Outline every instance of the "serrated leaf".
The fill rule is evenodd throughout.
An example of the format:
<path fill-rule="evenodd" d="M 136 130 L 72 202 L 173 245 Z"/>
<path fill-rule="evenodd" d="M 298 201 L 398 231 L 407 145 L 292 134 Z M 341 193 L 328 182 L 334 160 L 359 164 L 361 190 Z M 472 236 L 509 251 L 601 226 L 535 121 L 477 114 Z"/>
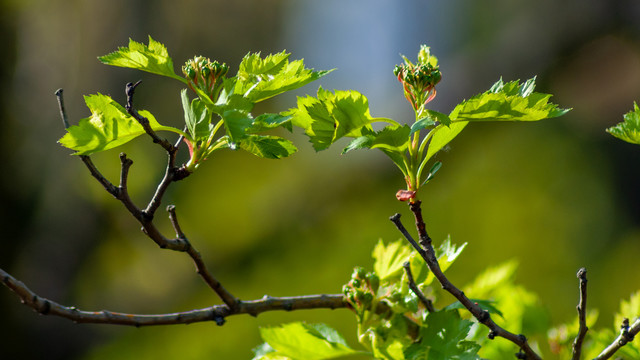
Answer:
<path fill-rule="evenodd" d="M 347 346 L 343 338 L 337 332 L 326 325 L 310 325 L 300 322 L 296 322 L 274 327 L 261 328 L 260 333 L 262 337 L 275 351 L 275 355 L 284 356 L 296 360 L 316 360 L 333 359 L 345 356 L 358 354 L 361 353 Z"/>
<path fill-rule="evenodd" d="M 634 103 L 634 109 L 628 113 L 624 115 L 624 121 L 606 130 L 608 132 L 612 135 L 624 141 L 635 144 L 640 144 L 640 109 L 637 103 Z"/>
<path fill-rule="evenodd" d="M 434 125 L 441 124 L 447 126 L 451 125 L 451 120 L 448 115 L 432 110 L 427 109 L 424 111 L 426 116 L 422 118 L 417 121 L 411 126 L 411 130 L 410 135 L 417 131 L 421 130 Z"/>
<path fill-rule="evenodd" d="M 441 150 L 461 132 L 465 128 L 469 121 L 460 121 L 458 122 L 454 122 L 448 127 L 442 124 L 433 129 L 430 142 L 428 147 L 426 156 L 424 161 L 427 161 L 434 156 L 437 152 Z"/>
<path fill-rule="evenodd" d="M 411 128 L 407 125 L 397 126 L 399 125 L 391 125 L 384 128 L 375 134 L 371 147 L 373 149 L 377 148 L 402 154 L 407 150 L 409 145 Z"/>
<path fill-rule="evenodd" d="M 124 108 L 108 96 L 100 94 L 85 96 L 85 102 L 91 113 L 90 117 L 80 120 L 79 124 L 68 128 L 66 133 L 58 142 L 64 146 L 76 151 L 75 155 L 87 155 L 111 149 L 124 144 L 145 133 L 143 128 L 136 119 L 130 116 Z M 142 109 L 139 114 L 148 119 L 151 128 L 156 131 L 164 130 L 186 135 L 181 130 L 171 127 L 160 125 L 152 114 Z"/>
<path fill-rule="evenodd" d="M 128 47 L 119 47 L 117 51 L 111 53 L 98 58 L 102 63 L 115 66 L 136 69 L 148 72 L 173 78 L 186 83 L 186 80 L 175 73 L 172 60 L 165 46 L 149 37 L 149 44 L 148 46 L 130 39 Z"/>
<path fill-rule="evenodd" d="M 290 124 L 291 116 L 289 115 L 276 114 L 266 113 L 267 114 L 262 114 L 255 118 L 253 123 L 249 129 L 247 129 L 247 133 L 254 133 L 268 130 L 273 129 L 279 127 L 284 127 L 291 131 Z"/>
<path fill-rule="evenodd" d="M 495 302 L 490 300 L 470 299 L 471 301 L 475 303 L 481 308 L 489 312 L 503 317 L 503 315 L 501 311 L 493 305 Z M 466 309 L 458 300 L 443 309 L 444 310 L 462 310 Z"/>
<path fill-rule="evenodd" d="M 210 122 L 210 115 L 206 106 L 200 99 L 193 99 L 190 104 L 187 93 L 187 89 L 183 89 L 181 92 L 181 98 L 186 126 L 194 141 L 198 141 L 209 137 L 212 130 L 212 126 Z"/>
<path fill-rule="evenodd" d="M 502 79 L 493 85 L 489 91 L 475 96 L 468 100 L 463 102 L 456 106 L 449 116 L 452 121 L 535 121 L 564 115 L 570 109 L 561 109 L 555 104 L 549 102 L 551 95 L 533 92 L 535 85 L 535 77 L 521 84 L 517 81 L 503 83 Z"/>
<path fill-rule="evenodd" d="M 640 317 L 640 290 L 639 290 L 629 296 L 631 297 L 627 300 L 622 300 L 620 303 L 620 308 L 619 312 L 615 314 L 614 319 L 614 328 L 619 328 L 622 323 L 623 319 L 626 318 L 633 322 L 636 318 Z"/>
<path fill-rule="evenodd" d="M 292 142 L 283 138 L 275 136 L 259 135 L 251 134 L 243 138 L 239 143 L 241 148 L 259 157 L 271 159 L 278 159 L 289 156 L 296 152 L 297 149 Z"/>
<path fill-rule="evenodd" d="M 382 240 L 379 240 L 373 251 L 372 256 L 374 259 L 374 271 L 379 277 L 381 281 L 386 281 L 394 277 L 402 275 L 404 261 L 405 262 L 409 260 L 412 252 L 410 247 L 404 244 L 405 243 L 401 240 L 385 245 Z"/>
<path fill-rule="evenodd" d="M 461 319 L 456 310 L 442 310 L 437 312 L 432 312 L 428 314 L 425 320 L 425 326 L 420 328 L 420 340 L 407 348 L 404 354 L 407 360 L 446 360 L 450 359 L 461 360 L 473 360 L 480 359 L 477 353 L 480 347 L 476 342 L 465 340 L 473 323 L 470 321 Z"/>
<path fill-rule="evenodd" d="M 449 268 L 465 248 L 467 244 L 466 242 L 460 246 L 451 243 L 451 239 L 449 235 L 438 248 L 436 251 L 436 254 L 441 271 L 444 272 Z M 435 278 L 434 273 L 429 273 L 425 282 L 426 284 L 430 284 Z"/>
<path fill-rule="evenodd" d="M 222 115 L 222 120 L 223 120 L 226 132 L 229 138 L 229 144 L 231 149 L 234 149 L 237 144 L 244 138 L 247 136 L 246 131 L 250 128 L 253 123 L 253 120 L 249 114 L 245 112 L 236 110 L 226 110 Z"/>
<path fill-rule="evenodd" d="M 517 261 L 511 260 L 494 267 L 490 267 L 477 276 L 473 283 L 465 287 L 464 291 L 476 297 L 487 297 L 494 293 L 495 290 L 508 284 L 512 283 L 516 269 L 517 269 L 518 265 Z"/>
<path fill-rule="evenodd" d="M 369 112 L 368 100 L 365 96 L 355 91 L 344 91 L 336 90 L 334 94 L 319 87 L 317 98 L 309 96 L 302 98 L 298 98 L 297 107 L 291 111 L 293 125 L 304 129 L 306 134 L 310 139 L 316 151 L 323 150 L 342 137 L 358 137 L 373 133 L 370 124 L 374 121 Z"/>
<path fill-rule="evenodd" d="M 345 154 L 350 151 L 360 149 L 371 148 L 371 146 L 375 138 L 375 135 L 363 135 L 365 136 L 361 136 L 354 139 L 343 149 L 342 154 Z"/>
<path fill-rule="evenodd" d="M 269 55 L 262 60 L 259 53 L 246 55 L 241 63 L 234 92 L 243 96 L 254 102 L 259 102 L 284 92 L 299 88 L 328 74 L 332 70 L 326 71 L 317 71 L 305 68 L 303 60 L 288 61 L 290 54 L 283 52 L 277 54 Z"/>

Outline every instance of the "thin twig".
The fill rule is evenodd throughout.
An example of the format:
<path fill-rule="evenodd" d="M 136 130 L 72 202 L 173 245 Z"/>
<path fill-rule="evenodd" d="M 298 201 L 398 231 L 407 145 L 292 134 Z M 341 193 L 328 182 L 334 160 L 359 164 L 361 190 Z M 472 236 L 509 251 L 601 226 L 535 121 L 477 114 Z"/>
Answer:
<path fill-rule="evenodd" d="M 578 270 L 577 276 L 579 280 L 580 298 L 577 307 L 579 322 L 579 331 L 572 345 L 572 360 L 579 360 L 581 356 L 582 347 L 584 339 L 588 330 L 586 322 L 587 293 L 587 271 L 584 267 Z"/>
<path fill-rule="evenodd" d="M 421 202 L 417 201 L 410 204 L 410 208 L 414 215 L 419 236 L 421 246 L 417 246 L 416 242 L 408 235 L 401 222 L 399 213 L 389 218 L 403 234 L 424 260 L 427 264 L 429 268 L 441 285 L 443 289 L 451 294 L 481 323 L 490 329 L 489 338 L 502 337 L 519 346 L 521 352 L 517 355 L 520 359 L 535 360 L 541 360 L 540 356 L 531 348 L 525 336 L 521 334 L 517 335 L 506 330 L 495 323 L 488 312 L 472 301 L 459 289 L 452 284 L 444 274 L 439 266 L 431 240 L 426 231 L 426 227 L 423 220 L 420 206 Z"/>
<path fill-rule="evenodd" d="M 66 112 L 65 111 L 63 97 L 63 89 L 61 88 L 57 90 L 56 90 L 55 94 L 57 98 L 61 117 L 63 122 L 64 129 L 68 129 L 70 125 L 69 124 Z"/>
<path fill-rule="evenodd" d="M 142 116 L 134 109 L 133 104 L 133 97 L 136 87 L 141 83 L 141 79 L 135 83 L 127 83 L 125 90 L 127 98 L 127 102 L 125 108 L 129 114 L 137 120 L 143 128 L 148 135 L 152 138 L 154 143 L 158 143 L 168 152 L 174 151 L 174 146 L 169 142 L 165 139 L 161 139 L 155 132 L 151 127 L 148 119 Z"/>
<path fill-rule="evenodd" d="M 411 269 L 409 260 L 402 265 L 407 275 L 408 283 L 409 287 L 423 304 L 429 312 L 434 312 L 436 311 L 431 300 L 427 298 L 424 294 L 419 288 L 415 282 Z"/>
<path fill-rule="evenodd" d="M 281 310 L 286 311 L 309 309 L 333 309 L 349 307 L 342 294 L 329 294 L 288 297 L 272 297 L 266 296 L 261 299 L 241 302 L 240 306 L 233 309 L 226 305 L 217 305 L 206 308 L 174 313 L 148 315 L 119 313 L 105 310 L 99 311 L 83 311 L 73 307 L 67 307 L 48 299 L 39 296 L 18 280 L 0 268 L 0 280 L 21 299 L 22 303 L 43 315 L 51 315 L 66 318 L 78 323 L 93 323 L 136 326 L 135 327 L 157 325 L 186 324 L 197 322 L 214 321 L 219 325 L 224 324 L 226 317 L 234 315 L 247 314 L 254 316 L 264 312 Z"/>
<path fill-rule="evenodd" d="M 621 327 L 621 331 L 618 337 L 605 349 L 593 360 L 603 360 L 608 359 L 614 355 L 619 349 L 628 343 L 633 341 L 635 337 L 640 331 L 640 318 L 637 318 L 633 324 L 629 326 L 629 319 L 625 318 Z"/>

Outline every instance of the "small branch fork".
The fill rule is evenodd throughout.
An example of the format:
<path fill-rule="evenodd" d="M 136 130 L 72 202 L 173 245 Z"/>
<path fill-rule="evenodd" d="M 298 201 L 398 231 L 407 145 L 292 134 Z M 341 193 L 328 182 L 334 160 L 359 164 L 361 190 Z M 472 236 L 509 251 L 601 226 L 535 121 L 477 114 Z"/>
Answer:
<path fill-rule="evenodd" d="M 184 166 L 176 167 L 176 154 L 182 137 L 174 144 L 160 138 L 151 127 L 148 120 L 140 115 L 133 107 L 133 97 L 135 89 L 141 82 L 126 84 L 127 105 L 126 111 L 139 122 L 147 134 L 167 152 L 168 158 L 165 173 L 149 203 L 144 209 L 139 208 L 130 198 L 128 190 L 128 175 L 133 162 L 124 153 L 120 154 L 121 169 L 118 187 L 106 179 L 96 167 L 89 156 L 81 155 L 81 159 L 91 174 L 110 194 L 121 202 L 129 212 L 142 226 L 142 231 L 161 248 L 187 253 L 193 261 L 197 272 L 206 283 L 220 298 L 224 304 L 201 309 L 177 313 L 151 315 L 127 314 L 108 311 L 91 312 L 78 310 L 74 307 L 65 307 L 55 302 L 39 296 L 4 270 L 0 269 L 0 279 L 4 285 L 16 293 L 23 303 L 40 313 L 59 316 L 81 323 L 101 323 L 140 326 L 154 325 L 181 324 L 213 320 L 219 325 L 223 324 L 227 316 L 239 314 L 248 314 L 255 316 L 263 312 L 277 310 L 293 311 L 303 309 L 326 308 L 332 309 L 348 307 L 341 294 L 300 296 L 294 297 L 265 297 L 258 300 L 242 301 L 233 296 L 212 274 L 207 268 L 199 252 L 191 244 L 180 227 L 174 205 L 167 206 L 170 221 L 176 233 L 176 238 L 170 239 L 164 236 L 153 223 L 154 216 L 161 203 L 163 197 L 170 184 L 183 179 L 190 174 Z M 60 112 L 65 128 L 69 127 L 61 90 L 56 91 Z"/>
<path fill-rule="evenodd" d="M 578 312 L 579 326 L 579 331 L 572 345 L 572 360 L 580 360 L 583 342 L 588 330 L 586 323 L 587 292 L 587 271 L 584 267 L 578 270 L 577 276 L 579 280 L 579 284 L 580 296 L 579 303 L 576 308 Z"/>
<path fill-rule="evenodd" d="M 400 220 L 400 214 L 396 214 L 390 217 L 390 219 L 407 240 L 416 250 L 421 256 L 427 264 L 430 270 L 439 281 L 443 289 L 452 294 L 478 321 L 486 326 L 490 329 L 489 338 L 502 337 L 510 341 L 515 344 L 520 348 L 520 352 L 515 355 L 520 359 L 535 360 L 540 360 L 541 358 L 529 345 L 527 339 L 524 335 L 516 335 L 502 328 L 493 321 L 488 311 L 484 310 L 478 305 L 472 301 L 459 289 L 452 284 L 444 274 L 441 269 L 437 260 L 431 239 L 428 235 L 421 211 L 421 201 L 416 201 L 409 204 L 412 212 L 414 214 L 416 227 L 419 235 L 419 244 L 413 239 Z"/>
<path fill-rule="evenodd" d="M 635 336 L 640 332 L 640 318 L 636 319 L 633 324 L 629 325 L 629 319 L 625 318 L 621 326 L 621 331 L 619 336 L 593 360 L 603 360 L 611 358 L 619 349 L 628 343 L 634 340 Z"/>

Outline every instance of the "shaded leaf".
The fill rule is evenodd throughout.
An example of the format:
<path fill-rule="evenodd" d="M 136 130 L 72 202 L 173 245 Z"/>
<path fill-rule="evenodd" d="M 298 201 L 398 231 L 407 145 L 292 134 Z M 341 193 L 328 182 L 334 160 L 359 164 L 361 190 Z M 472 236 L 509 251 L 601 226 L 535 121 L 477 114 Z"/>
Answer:
<path fill-rule="evenodd" d="M 136 69 L 148 72 L 173 78 L 186 83 L 185 79 L 175 73 L 172 60 L 165 46 L 149 37 L 149 44 L 148 46 L 130 39 L 128 47 L 119 47 L 117 51 L 111 53 L 98 58 L 102 63 L 115 66 Z"/>
<path fill-rule="evenodd" d="M 130 116 L 123 107 L 108 96 L 100 94 L 85 96 L 85 102 L 91 112 L 91 117 L 80 120 L 79 124 L 68 128 L 66 133 L 58 142 L 64 146 L 76 151 L 75 155 L 87 155 L 111 149 L 124 144 L 145 133 L 143 128 L 136 119 Z M 139 114 L 148 119 L 151 128 L 156 131 L 164 130 L 186 135 L 181 130 L 171 127 L 160 125 L 152 114 L 142 109 Z"/>
<path fill-rule="evenodd" d="M 283 138 L 275 136 L 257 135 L 252 134 L 245 137 L 239 142 L 241 148 L 259 157 L 271 159 L 277 159 L 290 156 L 297 151 L 297 149 L 292 142 Z"/>
<path fill-rule="evenodd" d="M 494 306 L 494 301 L 489 300 L 473 299 L 469 299 L 475 303 L 483 309 L 491 313 L 499 315 L 500 317 L 504 317 L 502 313 L 499 309 Z M 444 308 L 444 310 L 456 310 L 454 309 L 462 310 L 466 309 L 458 300 Z"/>
<path fill-rule="evenodd" d="M 204 103 L 199 99 L 193 99 L 190 104 L 187 93 L 187 89 L 183 89 L 181 92 L 181 97 L 185 121 L 187 128 L 193 139 L 196 141 L 208 138 L 212 130 L 212 126 L 210 122 L 210 115 Z"/>
<path fill-rule="evenodd" d="M 636 144 L 640 144 L 640 109 L 636 103 L 634 103 L 634 110 L 624 115 L 624 121 L 614 126 L 607 129 L 606 131 L 612 135 L 620 139 L 630 143 Z"/>

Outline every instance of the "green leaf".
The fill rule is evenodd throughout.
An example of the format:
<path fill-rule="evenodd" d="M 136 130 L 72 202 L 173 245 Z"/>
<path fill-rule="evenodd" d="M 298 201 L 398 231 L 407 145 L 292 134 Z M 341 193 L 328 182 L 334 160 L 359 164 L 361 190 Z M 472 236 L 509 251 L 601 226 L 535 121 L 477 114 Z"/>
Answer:
<path fill-rule="evenodd" d="M 431 131 L 429 135 L 431 138 L 428 148 L 426 158 L 425 156 L 424 162 L 428 161 L 432 157 L 439 151 L 443 148 L 459 134 L 465 128 L 468 123 L 467 121 L 461 121 L 457 122 L 454 122 L 448 127 L 444 125 L 439 125 Z"/>
<path fill-rule="evenodd" d="M 58 141 L 64 146 L 76 151 L 75 155 L 87 155 L 111 149 L 124 144 L 145 133 L 143 128 L 138 121 L 129 115 L 124 108 L 108 96 L 100 94 L 85 96 L 85 102 L 91 112 L 91 117 L 80 120 L 79 124 L 68 128 L 66 134 Z M 152 114 L 142 109 L 139 114 L 148 119 L 151 128 L 156 131 L 170 131 L 186 136 L 181 130 L 171 127 L 160 125 Z"/>
<path fill-rule="evenodd" d="M 374 271 L 379 277 L 381 281 L 385 281 L 397 276 L 401 276 L 402 274 L 404 261 L 405 262 L 409 260 L 412 252 L 410 248 L 401 240 L 385 245 L 382 240 L 379 240 L 373 251 L 372 256 L 374 259 Z"/>
<path fill-rule="evenodd" d="M 343 149 L 342 153 L 343 155 L 349 152 L 350 151 L 360 149 L 371 148 L 371 146 L 375 138 L 375 135 L 363 135 L 365 136 L 361 136 L 354 139 Z"/>
<path fill-rule="evenodd" d="M 417 121 L 411 126 L 411 130 L 410 135 L 411 135 L 415 132 L 423 129 L 437 124 L 441 124 L 447 126 L 451 125 L 451 120 L 448 115 L 432 110 L 425 109 L 426 116 L 422 118 Z"/>
<path fill-rule="evenodd" d="M 404 355 L 407 360 L 446 360 L 450 359 L 461 360 L 473 360 L 480 359 L 477 353 L 480 347 L 476 342 L 465 340 L 473 323 L 470 321 L 461 319 L 457 310 L 441 310 L 441 311 L 429 313 L 425 320 L 425 326 L 420 329 L 420 340 L 406 349 Z"/>
<path fill-rule="evenodd" d="M 295 322 L 275 327 L 260 328 L 260 333 L 262 337 L 271 348 L 275 350 L 275 355 L 283 356 L 296 360 L 314 360 L 333 359 L 345 356 L 358 354 L 361 353 L 347 346 L 345 340 L 338 332 L 326 325 L 322 324 L 311 325 L 299 322 Z"/>
<path fill-rule="evenodd" d="M 182 103 L 186 126 L 194 141 L 198 141 L 209 137 L 213 127 L 210 122 L 210 115 L 204 103 L 199 99 L 193 99 L 190 104 L 187 93 L 187 89 L 183 89 L 181 92 L 181 97 Z"/>
<path fill-rule="evenodd" d="M 297 107 L 291 111 L 293 125 L 304 129 L 306 134 L 310 139 L 316 151 L 323 150 L 342 137 L 358 137 L 373 133 L 370 124 L 376 120 L 370 116 L 368 101 L 365 96 L 355 91 L 344 91 L 336 90 L 334 94 L 319 87 L 317 99 L 312 97 L 298 98 Z"/>
<path fill-rule="evenodd" d="M 551 95 L 533 92 L 535 85 L 535 77 L 521 84 L 517 81 L 503 83 L 501 79 L 493 85 L 489 91 L 475 96 L 468 100 L 456 106 L 449 116 L 452 121 L 534 121 L 561 116 L 571 109 L 561 109 L 555 104 L 549 102 Z"/>
<path fill-rule="evenodd" d="M 229 137 L 229 145 L 232 150 L 234 150 L 239 142 L 247 136 L 246 131 L 250 128 L 254 121 L 248 113 L 237 110 L 227 110 L 222 114 L 222 118 L 226 131 L 226 133 Z"/>
<path fill-rule="evenodd" d="M 254 133 L 268 130 L 273 129 L 279 127 L 284 127 L 291 131 L 290 121 L 292 116 L 288 115 L 266 113 L 260 115 L 254 119 L 252 126 L 246 131 L 249 133 Z"/>
<path fill-rule="evenodd" d="M 275 136 L 259 135 L 251 134 L 242 139 L 239 143 L 241 148 L 259 157 L 271 159 L 277 159 L 290 156 L 298 150 L 290 141 L 280 137 Z"/>
<path fill-rule="evenodd" d="M 449 235 L 438 248 L 436 251 L 436 254 L 441 271 L 444 272 L 449 268 L 465 248 L 467 243 L 462 244 L 461 246 L 457 246 L 451 243 L 451 239 Z M 435 278 L 434 273 L 429 273 L 425 282 L 426 284 L 430 284 Z"/>
<path fill-rule="evenodd" d="M 636 318 L 640 317 L 640 289 L 630 296 L 629 300 L 622 300 L 620 304 L 620 311 L 614 315 L 614 328 L 620 327 L 624 318 L 630 319 L 630 322 L 633 322 Z"/>
<path fill-rule="evenodd" d="M 636 144 L 640 144 L 640 109 L 637 103 L 634 103 L 634 110 L 624 115 L 624 121 L 606 130 L 608 132 L 612 135 L 620 139 L 630 143 Z"/>
<path fill-rule="evenodd" d="M 102 63 L 115 66 L 136 69 L 148 72 L 173 78 L 186 83 L 185 79 L 175 73 L 172 60 L 165 46 L 149 37 L 149 44 L 148 46 L 130 39 L 128 47 L 119 47 L 117 51 L 111 53 L 98 58 Z"/>
<path fill-rule="evenodd" d="M 305 68 L 303 60 L 288 61 L 290 54 L 283 52 L 271 55 L 263 59 L 260 57 L 260 53 L 248 54 L 244 57 L 240 65 L 234 92 L 240 94 L 254 102 L 259 102 L 284 92 L 299 88 L 328 74 L 331 71 L 317 71 Z"/>
<path fill-rule="evenodd" d="M 402 154 L 408 149 L 410 138 L 411 128 L 407 125 L 397 126 L 399 125 L 390 125 L 377 132 L 371 145 L 372 149 L 378 148 Z"/>
<path fill-rule="evenodd" d="M 490 300 L 470 299 L 471 301 L 475 303 L 483 309 L 491 313 L 499 315 L 500 317 L 504 317 L 501 311 L 493 305 L 495 302 Z M 444 308 L 444 310 L 453 310 L 457 309 L 462 310 L 466 309 L 458 300 Z"/>

